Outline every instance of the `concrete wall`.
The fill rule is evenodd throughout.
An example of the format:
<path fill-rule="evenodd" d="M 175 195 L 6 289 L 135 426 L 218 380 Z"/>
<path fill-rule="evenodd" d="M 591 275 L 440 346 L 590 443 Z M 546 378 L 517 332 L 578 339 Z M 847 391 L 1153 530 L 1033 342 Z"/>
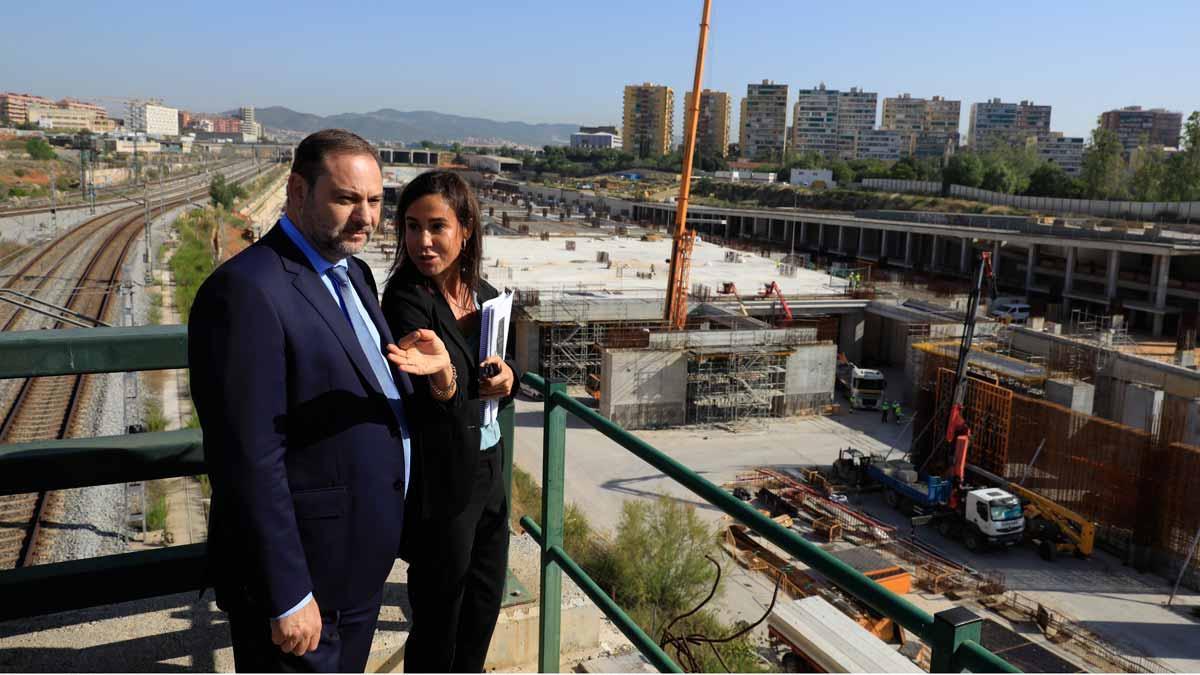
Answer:
<path fill-rule="evenodd" d="M 1131 214 L 1138 219 L 1153 220 L 1159 212 L 1170 212 L 1180 219 L 1191 219 L 1200 218 L 1200 202 L 1146 202 L 1067 199 L 1044 197 L 1032 197 L 1012 195 L 952 184 L 950 191 L 951 196 L 987 203 L 1005 205 L 1044 213 L 1081 214 L 1104 217 L 1118 217 L 1124 214 Z M 942 185 L 936 182 L 924 181 L 910 181 L 887 179 L 863 179 L 864 187 L 889 191 L 938 195 L 942 194 Z"/>
<path fill-rule="evenodd" d="M 847 359 L 855 363 L 860 363 L 863 356 L 863 346 L 866 328 L 865 311 L 842 314 L 839 318 L 840 322 L 838 344 L 838 350 L 846 355 Z"/>
<path fill-rule="evenodd" d="M 1162 390 L 1136 384 L 1128 384 L 1125 389 L 1121 418 L 1117 420 L 1122 424 L 1154 434 L 1158 427 L 1163 405 L 1164 395 Z"/>
<path fill-rule="evenodd" d="M 822 343 L 821 344 L 801 345 L 788 357 L 786 366 L 787 370 L 782 408 L 778 413 L 784 415 L 790 415 L 819 411 L 821 407 L 831 404 L 833 399 L 837 348 L 834 344 Z"/>
<path fill-rule="evenodd" d="M 515 356 L 518 367 L 524 372 L 536 372 L 541 374 L 540 353 L 540 325 L 528 319 L 518 318 L 515 325 Z"/>
<path fill-rule="evenodd" d="M 628 429 L 641 429 L 680 425 L 686 423 L 687 401 L 687 354 L 681 350 L 603 349 L 601 357 L 601 388 L 600 413 Z"/>

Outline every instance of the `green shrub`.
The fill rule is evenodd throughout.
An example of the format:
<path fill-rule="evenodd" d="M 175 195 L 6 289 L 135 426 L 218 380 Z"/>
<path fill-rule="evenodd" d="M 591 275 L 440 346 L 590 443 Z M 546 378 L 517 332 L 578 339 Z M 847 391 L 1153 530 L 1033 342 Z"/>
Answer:
<path fill-rule="evenodd" d="M 150 531 L 163 530 L 166 526 L 166 522 L 169 511 L 165 486 L 162 481 L 152 481 L 147 484 L 145 496 L 147 503 L 145 515 L 146 523 L 146 529 Z"/>
<path fill-rule="evenodd" d="M 56 158 L 56 153 L 47 141 L 44 138 L 36 137 L 28 140 L 25 144 L 25 151 L 33 160 L 51 160 Z"/>

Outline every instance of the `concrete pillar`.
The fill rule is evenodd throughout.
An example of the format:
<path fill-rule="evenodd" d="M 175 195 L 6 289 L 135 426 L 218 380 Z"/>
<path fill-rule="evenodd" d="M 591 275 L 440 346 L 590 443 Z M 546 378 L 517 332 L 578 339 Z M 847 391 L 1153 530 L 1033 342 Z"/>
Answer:
<path fill-rule="evenodd" d="M 818 239 L 818 248 L 823 249 L 825 245 L 825 230 L 826 226 L 823 223 L 818 226 L 819 230 Z"/>
<path fill-rule="evenodd" d="M 846 226 L 842 225 L 843 226 L 838 226 L 838 244 L 837 248 L 840 253 L 845 253 L 844 242 L 844 235 Z"/>
<path fill-rule="evenodd" d="M 885 229 L 880 231 L 880 258 L 889 257 L 888 246 L 888 239 L 889 231 Z"/>
<path fill-rule="evenodd" d="M 1046 400 L 1069 408 L 1075 411 L 1090 415 L 1093 413 L 1093 406 L 1095 389 L 1094 385 L 1075 380 L 1049 379 L 1045 381 L 1044 391 Z"/>
<path fill-rule="evenodd" d="M 1117 286 L 1119 271 L 1120 251 L 1116 250 L 1112 250 L 1108 253 L 1106 284 L 1106 296 L 1110 304 L 1117 294 Z"/>
<path fill-rule="evenodd" d="M 863 248 L 864 228 L 860 227 L 856 229 L 858 230 L 858 235 L 856 239 L 856 246 L 854 255 L 858 256 L 863 254 Z"/>
<path fill-rule="evenodd" d="M 960 257 L 959 264 L 960 272 L 964 274 L 970 274 L 970 258 L 971 244 L 970 239 L 964 238 L 960 240 Z"/>
<path fill-rule="evenodd" d="M 1154 304 L 1157 309 L 1162 309 L 1166 307 L 1166 300 L 1171 259 L 1168 254 L 1160 257 L 1157 273 L 1152 286 L 1154 293 Z M 1164 316 L 1161 312 L 1153 315 L 1153 335 L 1157 337 L 1161 336 L 1163 331 Z"/>
<path fill-rule="evenodd" d="M 1161 415 L 1164 398 L 1164 392 L 1160 389 L 1132 383 L 1126 385 L 1120 422 L 1136 429 L 1140 429 L 1152 434 L 1156 433 Z"/>
<path fill-rule="evenodd" d="M 1037 244 L 1030 244 L 1028 248 L 1027 257 L 1027 263 L 1025 287 L 1027 297 L 1031 294 L 1034 283 L 1035 275 L 1035 270 L 1037 262 Z"/>
<path fill-rule="evenodd" d="M 931 269 L 936 269 L 939 265 L 941 260 L 940 251 L 940 239 L 938 235 L 932 235 L 931 240 L 932 242 L 930 263 Z"/>
<path fill-rule="evenodd" d="M 1066 266 L 1063 290 L 1064 294 L 1068 294 L 1072 292 L 1073 286 L 1073 278 L 1076 264 L 1077 248 L 1073 246 L 1068 246 L 1067 251 Z"/>
<path fill-rule="evenodd" d="M 913 262 L 913 255 L 914 249 L 913 245 L 914 241 L 914 233 L 910 232 L 905 232 L 905 261 L 910 267 Z"/>
<path fill-rule="evenodd" d="M 993 246 L 992 259 L 992 269 L 994 277 L 998 279 L 1000 275 L 1000 242 L 996 241 Z"/>
<path fill-rule="evenodd" d="M 800 222 L 800 239 L 802 244 L 802 248 L 807 245 L 807 224 L 804 222 Z"/>
<path fill-rule="evenodd" d="M 1147 293 L 1147 300 L 1152 302 L 1155 298 L 1156 283 L 1158 276 L 1160 260 L 1160 256 L 1154 256 L 1152 259 L 1152 268 L 1149 280 L 1149 290 Z"/>

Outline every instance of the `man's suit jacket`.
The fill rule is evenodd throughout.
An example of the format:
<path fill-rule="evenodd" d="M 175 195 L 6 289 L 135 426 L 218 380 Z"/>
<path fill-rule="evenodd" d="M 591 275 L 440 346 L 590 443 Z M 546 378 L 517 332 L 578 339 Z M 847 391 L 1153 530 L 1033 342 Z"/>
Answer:
<path fill-rule="evenodd" d="M 412 465 L 413 481 L 410 487 L 408 510 L 411 519 L 447 519 L 458 514 L 467 504 L 480 454 L 480 401 L 478 397 L 478 378 L 471 375 L 478 372 L 479 355 L 463 335 L 447 302 L 422 274 L 410 265 L 398 270 L 385 289 L 383 300 L 384 315 L 394 333 L 401 336 L 420 328 L 433 330 L 444 341 L 457 375 L 457 389 L 454 397 L 440 406 L 432 401 L 426 377 L 414 378 L 414 409 L 422 405 L 421 426 L 413 432 L 415 439 Z M 514 373 L 513 394 L 501 400 L 501 405 L 510 405 L 519 387 L 520 372 L 515 363 L 515 332 L 510 319 L 505 360 Z M 481 281 L 478 296 L 480 306 L 498 295 L 498 291 L 485 281 Z"/>
<path fill-rule="evenodd" d="M 355 607 L 379 593 L 399 551 L 404 506 L 405 469 L 401 431 L 346 315 L 303 254 L 278 225 L 259 241 L 223 264 L 201 285 L 188 321 L 192 394 L 204 433 L 204 446 L 213 492 L 208 546 L 219 604 L 249 606 L 271 618 L 289 610 L 311 591 L 323 611 Z M 347 273 L 385 344 L 393 341 L 378 304 L 374 280 L 366 263 L 351 257 Z"/>

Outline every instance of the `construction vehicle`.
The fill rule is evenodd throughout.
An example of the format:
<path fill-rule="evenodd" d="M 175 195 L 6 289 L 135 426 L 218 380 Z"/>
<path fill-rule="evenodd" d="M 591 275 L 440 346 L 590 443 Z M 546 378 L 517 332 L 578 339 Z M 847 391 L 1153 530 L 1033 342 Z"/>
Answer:
<path fill-rule="evenodd" d="M 761 295 L 764 297 L 769 297 L 773 295 L 778 299 L 786 321 L 791 322 L 793 319 L 793 314 L 783 294 L 781 289 L 776 281 L 765 284 L 764 290 Z"/>
<path fill-rule="evenodd" d="M 852 409 L 859 409 L 878 410 L 882 404 L 884 392 L 886 388 L 886 377 L 878 370 L 861 368 L 846 359 L 845 354 L 839 354 L 836 370 L 836 386 L 843 391 L 850 403 Z"/>
<path fill-rule="evenodd" d="M 859 483 L 874 483 L 884 487 L 887 504 L 904 512 L 933 516 L 938 530 L 943 536 L 961 538 L 968 550 L 977 551 L 991 545 L 1012 546 L 1024 537 L 1025 517 L 1020 501 L 1011 493 L 998 487 L 972 486 L 965 479 L 971 431 L 963 413 L 967 382 L 967 366 L 976 324 L 976 315 L 985 280 L 992 281 L 991 253 L 982 252 L 975 283 L 969 295 L 955 375 L 953 395 L 945 437 L 953 452 L 949 466 L 942 476 L 926 473 L 906 460 L 892 460 L 876 455 L 867 455 L 853 449 L 842 451 L 834 465 L 835 475 L 855 477 Z M 988 285 L 994 297 L 994 283 Z"/>
<path fill-rule="evenodd" d="M 911 463 L 902 459 L 888 460 L 882 456 L 849 448 L 840 451 L 833 468 L 834 476 L 859 486 L 876 485 L 884 489 L 884 500 L 891 507 L 909 516 L 931 516 L 939 533 L 949 538 L 960 538 L 968 550 L 974 552 L 997 546 L 1006 547 L 1019 543 L 1024 536 L 1025 520 L 1020 501 L 1007 491 L 992 487 L 969 487 L 945 477 L 927 474 L 921 475 Z"/>
<path fill-rule="evenodd" d="M 968 465 L 968 470 L 1023 499 L 1024 516 L 1026 521 L 1025 538 L 1036 546 L 1041 557 L 1052 562 L 1060 552 L 1080 557 L 1090 556 L 1094 548 L 1096 525 L 1079 514 L 1019 484 L 1014 483 L 974 465 Z"/>
<path fill-rule="evenodd" d="M 732 295 L 737 302 L 742 315 L 747 317 L 750 316 L 746 307 L 739 294 L 735 283 L 731 282 L 723 282 L 719 295 Z"/>

